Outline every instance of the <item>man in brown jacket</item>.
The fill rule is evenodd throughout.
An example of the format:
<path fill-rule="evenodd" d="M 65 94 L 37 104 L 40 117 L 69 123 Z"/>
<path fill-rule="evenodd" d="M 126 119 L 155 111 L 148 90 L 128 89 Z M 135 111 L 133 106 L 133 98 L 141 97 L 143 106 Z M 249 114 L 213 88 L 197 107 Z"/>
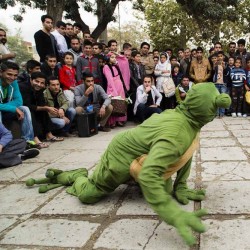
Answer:
<path fill-rule="evenodd" d="M 197 50 L 197 55 L 196 59 L 192 60 L 189 73 L 190 77 L 193 79 L 194 83 L 197 83 L 206 82 L 209 78 L 211 74 L 211 66 L 208 59 L 207 58 L 203 58 L 203 49 L 200 47 L 198 47 Z"/>
<path fill-rule="evenodd" d="M 140 47 L 141 49 L 141 64 L 144 65 L 146 72 L 147 75 L 152 75 L 154 71 L 155 65 L 153 58 L 153 56 L 149 54 L 150 46 L 150 44 L 146 42 L 143 42 Z"/>

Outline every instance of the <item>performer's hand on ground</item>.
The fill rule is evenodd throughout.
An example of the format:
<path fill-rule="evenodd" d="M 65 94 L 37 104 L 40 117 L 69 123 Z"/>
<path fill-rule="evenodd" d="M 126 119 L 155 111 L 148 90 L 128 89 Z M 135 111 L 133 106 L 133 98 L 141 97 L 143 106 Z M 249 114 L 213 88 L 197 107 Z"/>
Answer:
<path fill-rule="evenodd" d="M 189 203 L 189 200 L 200 201 L 201 201 L 205 199 L 205 193 L 206 193 L 204 189 L 199 190 L 184 188 L 177 189 L 174 193 L 176 200 L 182 204 L 186 205 L 187 204 Z"/>
<path fill-rule="evenodd" d="M 194 245 L 196 243 L 196 239 L 192 232 L 192 230 L 198 232 L 198 233 L 202 233 L 206 231 L 205 225 L 203 224 L 202 223 L 200 217 L 201 217 L 207 214 L 207 211 L 203 209 L 193 212 L 189 212 L 183 211 L 174 219 L 173 226 L 175 226 L 178 232 L 187 244 L 190 246 Z"/>

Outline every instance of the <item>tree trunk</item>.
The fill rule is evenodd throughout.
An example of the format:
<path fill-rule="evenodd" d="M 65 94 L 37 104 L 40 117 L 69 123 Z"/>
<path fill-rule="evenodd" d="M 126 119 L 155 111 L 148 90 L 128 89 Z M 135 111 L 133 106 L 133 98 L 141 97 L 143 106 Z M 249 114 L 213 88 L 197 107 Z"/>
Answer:
<path fill-rule="evenodd" d="M 92 33 L 92 37 L 96 39 L 103 33 L 106 28 L 109 22 L 111 22 L 113 19 L 113 15 L 117 5 L 120 1 L 127 1 L 125 0 L 111 0 L 110 3 L 105 3 L 105 1 L 101 0 L 97 0 L 97 8 L 98 24 L 97 26 Z"/>
<path fill-rule="evenodd" d="M 81 24 L 82 28 L 82 32 L 90 32 L 89 26 L 85 24 L 85 23 L 82 19 L 80 15 L 79 8 L 79 6 L 76 0 L 72 1 L 70 1 L 70 13 L 71 19 L 77 23 Z"/>
<path fill-rule="evenodd" d="M 65 6 L 65 0 L 47 0 L 47 14 L 53 17 L 54 21 L 54 25 L 57 21 L 62 20 L 63 13 Z"/>

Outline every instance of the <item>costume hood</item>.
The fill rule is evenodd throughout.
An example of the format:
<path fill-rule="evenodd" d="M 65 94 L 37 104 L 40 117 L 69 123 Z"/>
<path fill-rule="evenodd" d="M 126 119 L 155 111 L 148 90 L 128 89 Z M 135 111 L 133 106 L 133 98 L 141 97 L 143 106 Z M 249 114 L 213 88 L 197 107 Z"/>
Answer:
<path fill-rule="evenodd" d="M 225 94 L 220 94 L 216 88 L 213 83 L 199 83 L 194 86 L 189 90 L 185 99 L 176 109 L 177 112 L 181 112 L 189 119 L 193 126 L 199 129 L 206 124 L 214 119 L 216 115 L 218 108 L 228 108 L 231 103 L 231 99 L 229 95 Z"/>

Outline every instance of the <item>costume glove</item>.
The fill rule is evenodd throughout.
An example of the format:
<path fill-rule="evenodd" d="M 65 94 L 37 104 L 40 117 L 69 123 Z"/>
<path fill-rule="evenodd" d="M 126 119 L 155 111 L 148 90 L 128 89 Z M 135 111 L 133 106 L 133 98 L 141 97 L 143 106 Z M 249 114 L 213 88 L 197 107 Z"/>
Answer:
<path fill-rule="evenodd" d="M 199 190 L 191 189 L 187 188 L 189 187 L 177 187 L 174 192 L 174 195 L 177 201 L 185 205 L 189 203 L 189 200 L 200 201 L 205 199 L 205 193 L 206 193 L 204 189 Z"/>
<path fill-rule="evenodd" d="M 194 212 L 190 212 L 182 211 L 174 218 L 173 222 L 173 226 L 175 226 L 178 232 L 184 240 L 189 246 L 193 245 L 196 243 L 196 239 L 192 232 L 192 230 L 200 233 L 207 231 L 204 225 L 199 218 L 207 214 L 207 211 L 203 209 Z"/>

